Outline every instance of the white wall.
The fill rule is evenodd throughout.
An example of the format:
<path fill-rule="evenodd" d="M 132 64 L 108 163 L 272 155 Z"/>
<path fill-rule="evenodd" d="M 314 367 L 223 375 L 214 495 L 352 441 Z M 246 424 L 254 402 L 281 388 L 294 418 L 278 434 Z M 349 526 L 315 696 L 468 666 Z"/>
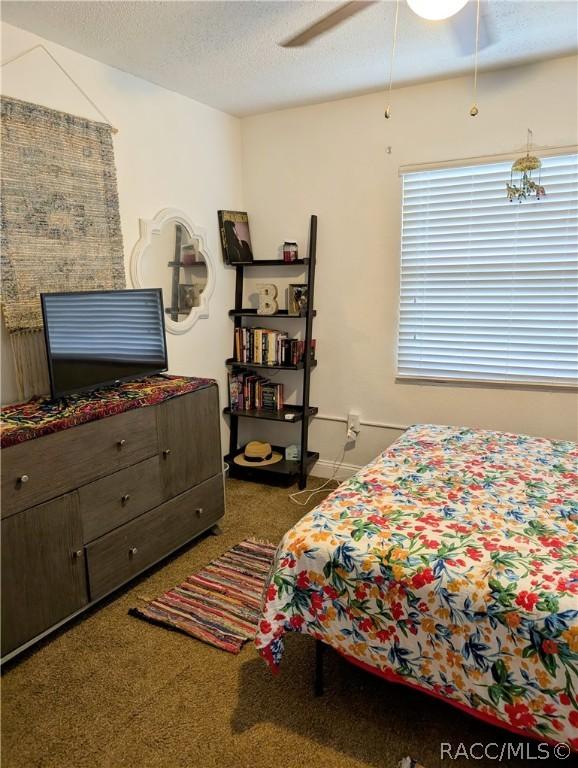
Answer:
<path fill-rule="evenodd" d="M 256 257 L 271 257 L 285 237 L 295 236 L 304 253 L 309 213 L 319 214 L 318 265 L 314 333 L 318 341 L 319 368 L 312 375 L 311 401 L 323 415 L 345 416 L 349 409 L 358 409 L 366 420 L 398 425 L 427 422 L 474 426 L 576 440 L 578 428 L 578 402 L 576 393 L 394 383 L 400 237 L 400 194 L 399 165 L 508 152 L 524 145 L 527 127 L 531 127 L 539 145 L 569 145 L 577 143 L 578 85 L 577 58 L 569 57 L 481 76 L 479 91 L 479 117 L 469 117 L 472 78 L 461 78 L 397 89 L 391 99 L 393 116 L 388 122 L 382 117 L 387 96 L 381 93 L 245 118 L 242 123 L 245 206 L 249 213 Z M 398 435 L 400 431 L 365 426 L 356 449 L 347 453 L 346 462 L 362 465 Z M 345 433 L 344 424 L 319 419 L 312 422 L 311 447 L 319 449 L 325 461 L 336 457 Z"/>
<path fill-rule="evenodd" d="M 126 259 L 138 237 L 138 217 L 149 218 L 166 205 L 180 208 L 205 229 L 218 272 L 209 320 L 200 320 L 189 334 L 169 337 L 170 369 L 175 373 L 218 378 L 226 398 L 224 361 L 231 349 L 231 323 L 226 311 L 234 297 L 234 273 L 221 264 L 216 213 L 218 208 L 248 209 L 256 258 L 272 258 L 284 239 L 297 239 L 304 254 L 309 213 L 319 214 L 319 237 L 315 335 L 318 340 L 319 366 L 312 376 L 312 402 L 320 407 L 320 415 L 343 418 L 349 409 L 359 409 L 364 420 L 403 427 L 416 421 L 472 425 L 561 438 L 578 439 L 578 405 L 575 393 L 400 384 L 394 382 L 400 226 L 400 187 L 397 168 L 402 164 L 508 152 L 523 145 L 529 125 L 540 145 L 565 145 L 577 143 L 577 58 L 570 57 L 481 76 L 479 118 L 470 119 L 471 79 L 463 78 L 400 89 L 394 92 L 392 120 L 383 120 L 384 93 L 246 118 L 241 121 L 43 40 L 120 130 L 114 139 L 122 226 Z M 41 52 L 36 52 L 2 71 L 2 93 L 99 120 L 98 116 Z M 362 465 L 398 435 L 400 430 L 365 425 L 355 450 L 347 452 L 345 462 Z M 342 423 L 320 418 L 312 422 L 311 443 L 328 463 L 339 453 L 345 430 Z M 2 24 L 3 61 L 41 41 L 36 35 Z M 3 343 L 2 400 L 8 403 L 16 398 L 8 344 Z M 261 423 L 246 425 L 245 433 L 280 441 L 279 429 Z M 283 374 L 289 394 L 299 395 L 299 375 Z M 283 443 L 298 440 L 297 427 L 286 426 Z M 299 282 L 288 269 L 280 283 Z M 261 269 L 255 279 L 272 280 L 271 273 Z"/>
<path fill-rule="evenodd" d="M 219 380 L 223 399 L 226 374 L 223 362 L 231 350 L 231 322 L 224 310 L 231 303 L 234 292 L 234 271 L 222 265 L 217 220 L 218 208 L 242 208 L 241 149 L 240 121 L 235 118 L 61 47 L 10 25 L 2 24 L 2 60 L 6 60 L 40 42 L 45 44 L 119 130 L 114 139 L 122 231 L 127 262 L 138 235 L 138 218 L 152 218 L 159 209 L 169 206 L 184 210 L 192 221 L 206 228 L 209 248 L 217 268 L 216 285 L 210 307 L 210 319 L 199 320 L 191 331 L 181 336 L 168 335 L 170 373 L 212 377 Z M 99 116 L 43 52 L 37 51 L 2 69 L 2 93 L 64 111 L 99 120 Z M 3 327 L 2 402 L 15 401 L 16 395 L 10 350 Z"/>

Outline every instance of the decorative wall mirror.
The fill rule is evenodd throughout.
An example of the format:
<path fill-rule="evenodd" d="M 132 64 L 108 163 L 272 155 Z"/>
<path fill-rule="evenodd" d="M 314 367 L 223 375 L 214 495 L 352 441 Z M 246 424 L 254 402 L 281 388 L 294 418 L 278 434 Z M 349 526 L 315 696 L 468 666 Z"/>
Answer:
<path fill-rule="evenodd" d="M 204 230 L 191 222 L 183 212 L 176 209 L 167 208 L 160 211 L 152 220 L 140 219 L 140 237 L 133 250 L 130 263 L 132 284 L 136 288 L 162 288 L 166 328 L 170 333 L 181 334 L 191 329 L 198 319 L 209 317 L 209 300 L 214 289 L 215 269 L 207 248 Z"/>

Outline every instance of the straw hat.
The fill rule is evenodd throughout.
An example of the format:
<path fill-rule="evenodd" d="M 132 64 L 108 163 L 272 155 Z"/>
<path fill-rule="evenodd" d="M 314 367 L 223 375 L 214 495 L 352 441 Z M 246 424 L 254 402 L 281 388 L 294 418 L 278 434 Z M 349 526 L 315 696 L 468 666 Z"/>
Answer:
<path fill-rule="evenodd" d="M 245 446 L 242 454 L 237 455 L 234 459 L 235 463 L 242 466 L 256 467 L 268 465 L 276 463 L 283 459 L 282 454 L 273 450 L 270 444 L 266 442 L 254 441 L 250 441 Z"/>

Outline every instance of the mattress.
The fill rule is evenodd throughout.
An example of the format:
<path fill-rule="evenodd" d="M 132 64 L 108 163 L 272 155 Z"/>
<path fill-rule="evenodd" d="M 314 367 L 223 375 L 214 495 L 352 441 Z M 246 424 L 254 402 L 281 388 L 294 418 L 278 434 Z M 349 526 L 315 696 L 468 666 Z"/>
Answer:
<path fill-rule="evenodd" d="M 289 530 L 280 543 L 266 587 L 256 646 L 274 671 L 281 663 L 284 636 L 287 631 L 306 633 L 330 645 L 356 663 L 388 678 L 412 685 L 483 718 L 522 734 L 578 746 L 578 446 L 573 443 L 488 431 L 436 425 L 414 425 L 384 453 L 345 483 Z"/>

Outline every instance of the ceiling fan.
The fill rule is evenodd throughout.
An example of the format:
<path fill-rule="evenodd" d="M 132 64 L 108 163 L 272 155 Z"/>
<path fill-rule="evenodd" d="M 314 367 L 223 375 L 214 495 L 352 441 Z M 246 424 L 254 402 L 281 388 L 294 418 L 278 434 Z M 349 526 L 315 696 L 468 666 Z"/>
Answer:
<path fill-rule="evenodd" d="M 459 50 L 463 56 L 475 53 L 475 40 L 471 31 L 475 29 L 476 5 L 466 0 L 407 0 L 409 7 L 420 17 L 435 21 L 447 19 L 451 26 Z M 280 44 L 284 48 L 302 47 L 380 1 L 378 0 L 353 0 L 341 4 L 338 8 L 327 14 L 304 30 Z M 482 3 L 484 7 L 480 15 L 479 50 L 493 44 L 495 38 L 487 12 L 486 3 Z"/>

